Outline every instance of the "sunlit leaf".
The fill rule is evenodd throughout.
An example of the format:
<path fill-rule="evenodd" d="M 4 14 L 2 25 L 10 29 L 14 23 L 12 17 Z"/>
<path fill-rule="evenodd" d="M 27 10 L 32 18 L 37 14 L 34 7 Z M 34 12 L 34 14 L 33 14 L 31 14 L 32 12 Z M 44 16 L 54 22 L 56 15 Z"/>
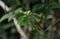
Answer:
<path fill-rule="evenodd" d="M 8 19 L 8 21 L 10 21 L 16 16 L 14 14 L 10 15 L 10 17 Z"/>
<path fill-rule="evenodd" d="M 8 14 L 4 15 L 3 15 L 0 20 L 0 22 L 4 21 L 5 19 L 9 18 L 10 15 Z"/>

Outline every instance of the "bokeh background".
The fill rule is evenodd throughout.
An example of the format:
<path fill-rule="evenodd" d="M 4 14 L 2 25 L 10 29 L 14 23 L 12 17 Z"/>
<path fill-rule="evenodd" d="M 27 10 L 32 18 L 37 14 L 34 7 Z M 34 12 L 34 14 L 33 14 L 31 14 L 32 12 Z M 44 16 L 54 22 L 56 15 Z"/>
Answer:
<path fill-rule="evenodd" d="M 7 12 L 6 13 L 6 9 L 5 11 L 1 6 L 0 9 L 0 39 L 27 39 L 25 37 L 20 34 L 22 33 L 18 33 L 21 32 L 21 31 L 18 32 L 18 31 L 15 24 L 14 25 L 13 18 L 16 17 L 17 21 L 20 26 L 19 26 L 21 29 L 25 34 L 28 39 L 60 39 L 60 0 L 0 0 L 1 1 L 3 1 L 10 9 L 11 7 L 11 11 Z"/>

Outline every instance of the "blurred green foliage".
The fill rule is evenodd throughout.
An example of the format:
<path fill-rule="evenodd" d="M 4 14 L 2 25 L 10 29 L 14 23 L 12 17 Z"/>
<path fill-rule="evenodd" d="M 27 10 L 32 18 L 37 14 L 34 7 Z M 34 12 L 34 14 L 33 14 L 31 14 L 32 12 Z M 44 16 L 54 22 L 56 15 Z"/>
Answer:
<path fill-rule="evenodd" d="M 5 12 L 2 13 L 4 14 L 0 19 L 0 24 L 1 22 L 0 27 L 0 39 L 19 39 L 19 35 L 15 27 L 14 28 L 13 20 L 12 20 L 15 16 L 17 19 L 19 24 L 21 25 L 22 29 L 24 29 L 22 28 L 26 26 L 26 25 L 31 27 L 32 29 L 32 30 L 27 32 L 29 35 L 29 39 L 60 39 L 60 33 L 59 35 L 60 31 L 60 30 L 59 28 L 56 32 L 58 32 L 58 33 L 54 35 L 56 36 L 51 36 L 49 35 L 51 37 L 48 37 L 49 31 L 48 33 L 48 31 L 44 33 L 45 29 L 48 27 L 50 27 L 48 26 L 52 24 L 52 21 L 48 19 L 47 20 L 47 16 L 51 14 L 50 10 L 54 9 L 58 9 L 56 8 L 60 9 L 60 3 L 58 3 L 58 0 L 30 0 L 29 3 L 30 1 L 29 5 L 31 2 L 31 6 L 30 4 L 31 7 L 27 6 L 25 7 L 23 3 L 23 2 L 27 0 L 5 0 L 4 1 L 8 6 L 12 6 L 13 5 L 14 6 L 15 4 L 16 9 L 15 9 L 10 13 L 5 14 Z M 31 8 L 31 9 L 27 11 L 26 9 L 27 7 Z M 41 25 L 42 22 L 44 26 Z M 59 26 L 60 26 L 60 25 L 56 25 L 60 28 Z M 58 10 L 57 13 L 59 14 Z M 50 34 L 52 35 L 51 31 Z M 52 26 L 51 30 L 53 28 Z M 7 21 L 8 19 L 8 23 Z M 54 33 L 53 34 L 55 33 L 53 30 Z M 2 24 L 2 22 L 3 22 L 3 23 Z M 27 1 L 27 2 L 28 2 L 28 1 Z M 58 31 L 58 30 L 59 30 L 59 31 Z"/>

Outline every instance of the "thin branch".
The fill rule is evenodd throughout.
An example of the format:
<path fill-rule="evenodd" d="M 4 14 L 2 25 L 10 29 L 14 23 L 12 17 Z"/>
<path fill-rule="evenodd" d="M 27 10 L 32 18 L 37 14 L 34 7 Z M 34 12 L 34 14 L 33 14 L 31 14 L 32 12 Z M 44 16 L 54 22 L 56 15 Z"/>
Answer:
<path fill-rule="evenodd" d="M 3 9 L 4 10 L 8 12 L 11 10 L 7 5 L 6 6 L 4 2 L 0 0 L 0 5 Z"/>
<path fill-rule="evenodd" d="M 58 19 L 52 24 L 44 31 L 47 31 L 48 30 L 52 27 L 57 23 L 60 21 L 60 18 Z"/>
<path fill-rule="evenodd" d="M 28 39 L 28 38 L 23 31 L 18 23 L 16 18 L 13 18 L 14 23 L 16 28 L 19 33 L 23 38 L 24 39 Z"/>

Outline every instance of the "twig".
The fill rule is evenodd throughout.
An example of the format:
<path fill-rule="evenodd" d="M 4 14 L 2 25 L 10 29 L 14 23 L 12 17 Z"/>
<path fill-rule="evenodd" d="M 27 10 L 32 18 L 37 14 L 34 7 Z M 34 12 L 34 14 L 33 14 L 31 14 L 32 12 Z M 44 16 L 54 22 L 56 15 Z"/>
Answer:
<path fill-rule="evenodd" d="M 20 35 L 21 33 L 21 35 L 24 39 L 28 39 L 28 38 L 23 31 L 18 23 L 16 18 L 13 18 L 14 23 L 16 28 L 19 33 Z"/>
<path fill-rule="evenodd" d="M 11 10 L 7 5 L 6 6 L 4 2 L 0 0 L 0 6 L 4 9 L 2 10 L 6 10 L 6 12 L 9 12 Z"/>
<path fill-rule="evenodd" d="M 58 19 L 52 24 L 44 31 L 47 31 L 48 30 L 58 22 L 60 21 L 60 18 Z"/>

